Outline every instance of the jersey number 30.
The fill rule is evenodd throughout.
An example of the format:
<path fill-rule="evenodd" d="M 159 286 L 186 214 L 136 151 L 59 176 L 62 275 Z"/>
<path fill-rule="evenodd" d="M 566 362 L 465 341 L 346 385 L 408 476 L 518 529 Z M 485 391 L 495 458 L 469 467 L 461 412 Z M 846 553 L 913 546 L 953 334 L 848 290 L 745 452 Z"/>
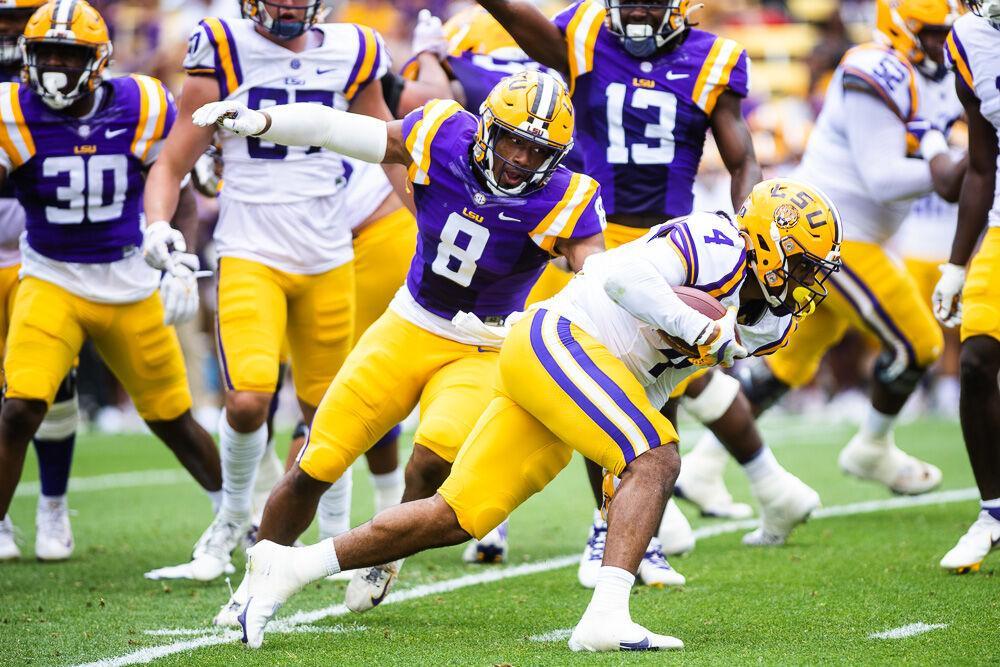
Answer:
<path fill-rule="evenodd" d="M 128 187 L 128 163 L 125 155 L 93 155 L 86 159 L 82 156 L 62 156 L 45 158 L 42 167 L 44 178 L 61 178 L 66 185 L 57 185 L 55 193 L 57 200 L 64 206 L 45 206 L 46 219 L 52 224 L 78 224 L 87 221 L 97 223 L 112 221 L 121 217 Z M 106 202 L 107 180 L 110 176 L 110 201 Z"/>
<path fill-rule="evenodd" d="M 447 278 L 463 287 L 469 287 L 477 267 L 476 262 L 481 258 L 489 238 L 489 230 L 457 213 L 451 213 L 441 233 L 436 257 L 431 266 L 432 272 Z"/>

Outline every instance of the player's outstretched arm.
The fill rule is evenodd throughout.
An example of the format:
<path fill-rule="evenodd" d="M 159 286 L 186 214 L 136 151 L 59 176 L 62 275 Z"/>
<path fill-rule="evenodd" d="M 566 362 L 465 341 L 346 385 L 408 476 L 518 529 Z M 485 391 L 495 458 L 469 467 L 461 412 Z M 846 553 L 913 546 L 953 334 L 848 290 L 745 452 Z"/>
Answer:
<path fill-rule="evenodd" d="M 479 4 L 489 12 L 509 33 L 531 59 L 568 75 L 569 70 L 568 55 L 565 37 L 556 25 L 545 16 L 534 3 L 527 0 L 478 0 Z"/>
<path fill-rule="evenodd" d="M 741 98 L 734 93 L 724 92 L 720 96 L 712 112 L 711 119 L 712 132 L 723 161 L 731 176 L 731 194 L 734 210 L 738 211 L 754 186 L 762 180 L 763 176 L 754 151 L 751 134 L 741 111 Z"/>
<path fill-rule="evenodd" d="M 207 128 L 217 126 L 242 136 L 253 136 L 275 143 L 292 146 L 320 146 L 341 154 L 374 163 L 401 164 L 408 167 L 411 159 L 402 138 L 402 121 L 387 122 L 371 116 L 342 111 L 321 105 L 309 103 L 299 103 L 269 107 L 266 111 L 251 110 L 241 103 L 229 100 L 205 105 L 194 113 L 192 119 L 196 126 Z"/>
<path fill-rule="evenodd" d="M 603 234 L 597 234 L 581 238 L 559 238 L 554 245 L 554 251 L 566 259 L 569 270 L 575 273 L 581 270 L 586 259 L 590 256 L 604 251 L 605 247 Z"/>

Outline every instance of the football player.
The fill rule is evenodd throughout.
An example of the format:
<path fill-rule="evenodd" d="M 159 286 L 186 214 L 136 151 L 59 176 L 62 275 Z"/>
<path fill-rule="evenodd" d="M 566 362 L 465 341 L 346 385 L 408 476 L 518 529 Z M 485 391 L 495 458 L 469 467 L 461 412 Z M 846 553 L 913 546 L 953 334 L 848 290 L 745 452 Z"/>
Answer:
<path fill-rule="evenodd" d="M 947 40 L 948 59 L 956 74 L 956 89 L 969 121 L 969 167 L 960 196 L 958 225 L 948 264 L 941 266 L 942 275 L 934 294 L 936 316 L 948 326 L 961 324 L 960 411 L 963 434 L 981 498 L 981 512 L 967 532 L 941 560 L 940 567 L 957 572 L 977 571 L 988 553 L 1000 544 L 1000 448 L 996 434 L 1000 433 L 1000 390 L 997 379 L 1000 372 L 1000 191 L 998 187 L 1000 115 L 1000 0 L 968 1 L 974 13 L 958 18 Z M 989 227 L 977 252 L 973 252 L 987 222 Z"/>
<path fill-rule="evenodd" d="M 525 296 L 551 256 L 562 255 L 577 270 L 587 255 L 603 250 L 604 217 L 597 182 L 559 166 L 572 144 L 574 113 L 566 91 L 554 77 L 527 70 L 500 81 L 476 117 L 452 101 L 436 100 L 390 124 L 363 116 L 304 104 L 274 107 L 262 113 L 232 101 L 207 105 L 195 113 L 195 124 L 211 127 L 217 123 L 243 135 L 282 144 L 322 146 L 366 161 L 407 165 L 417 208 L 417 250 L 406 281 L 383 316 L 364 334 L 323 398 L 298 461 L 270 496 L 258 537 L 290 545 L 310 524 L 319 496 L 383 434 L 420 404 L 421 418 L 405 475 L 404 501 L 431 497 L 448 474 L 459 447 L 492 397 L 492 379 L 496 372 L 497 340 L 459 330 L 450 320 L 463 309 L 488 322 L 499 321 L 523 307 Z M 395 579 L 401 562 L 388 562 L 356 574 L 347 589 L 347 606 L 356 611 L 368 610 L 382 600 Z M 242 586 L 230 604 L 246 601 Z"/>
<path fill-rule="evenodd" d="M 66 497 L 78 419 L 78 408 L 75 387 L 75 373 L 72 369 L 60 386 L 53 403 L 34 437 L 41 487 L 36 514 L 35 556 L 40 560 L 64 560 L 71 556 L 74 546 Z M 0 345 L 5 339 L 17 289 L 21 259 L 17 244 L 25 226 L 25 214 L 9 182 L 0 194 Z M 47 0 L 1 0 L 0 5 L 0 81 L 20 82 L 22 59 L 18 41 L 31 15 Z M 14 538 L 13 522 L 7 516 L 0 519 L 0 560 L 20 558 L 20 550 Z"/>
<path fill-rule="evenodd" d="M 248 552 L 247 583 L 249 598 L 240 618 L 247 644 L 260 647 L 267 622 L 290 596 L 309 582 L 344 568 L 360 567 L 485 535 L 524 501 L 547 485 L 568 463 L 575 449 L 622 479 L 608 505 L 608 542 L 593 597 L 568 642 L 572 650 L 602 651 L 682 648 L 681 640 L 653 633 L 630 619 L 629 598 L 635 572 L 656 529 L 680 465 L 675 428 L 658 410 L 676 385 L 700 365 L 729 365 L 752 350 L 764 353 L 782 342 L 796 315 L 813 308 L 825 297 L 825 279 L 838 268 L 841 224 L 836 210 L 820 190 L 781 178 L 759 184 L 742 207 L 735 224 L 724 214 L 699 213 L 657 226 L 639 240 L 591 257 L 580 272 L 560 294 L 517 316 L 501 347 L 496 393 L 460 451 L 450 475 L 434 497 L 390 508 L 363 526 L 310 547 L 294 548 L 263 541 Z M 702 287 L 706 281 L 722 283 L 710 291 L 729 311 L 717 322 L 685 304 L 674 291 L 674 286 Z"/>
<path fill-rule="evenodd" d="M 941 470 L 896 448 L 892 431 L 897 416 L 928 367 L 941 355 L 942 333 L 911 275 L 885 247 L 905 217 L 913 201 L 932 191 L 954 202 L 965 171 L 966 158 L 952 156 L 943 132 L 961 115 L 952 76 L 944 65 L 944 41 L 957 13 L 952 0 L 878 0 L 874 41 L 850 50 L 835 73 L 822 110 L 796 175 L 823 188 L 837 203 L 845 218 L 846 237 L 843 250 L 843 270 L 831 278 L 832 295 L 801 324 L 799 333 L 747 378 L 745 391 L 759 413 L 791 389 L 811 381 L 826 351 L 853 326 L 876 336 L 883 348 L 874 369 L 870 406 L 859 431 L 839 454 L 839 465 L 846 473 L 883 484 L 897 494 L 920 494 L 935 488 L 941 481 Z"/>
<path fill-rule="evenodd" d="M 218 456 L 210 435 L 194 421 L 183 358 L 175 331 L 169 324 L 192 317 L 197 310 L 196 257 L 163 251 L 167 272 L 163 278 L 142 261 L 142 192 L 144 172 L 157 157 L 176 114 L 171 95 L 157 79 L 139 75 L 104 80 L 104 73 L 112 48 L 106 24 L 98 12 L 82 0 L 58 0 L 40 7 L 31 17 L 20 42 L 25 83 L 0 83 L 0 165 L 26 215 L 26 232 L 21 243 L 21 279 L 10 320 L 5 359 L 6 393 L 0 417 L 0 515 L 5 515 L 21 473 L 26 448 L 56 398 L 84 340 L 89 338 L 132 398 L 141 417 L 207 491 L 218 494 L 221 483 Z"/>
<path fill-rule="evenodd" d="M 266 447 L 268 409 L 277 384 L 282 341 L 288 339 L 295 393 L 307 422 L 311 421 L 325 390 L 350 351 L 355 324 L 355 288 L 350 213 L 344 192 L 347 168 L 341 156 L 319 147 L 287 147 L 256 138 L 228 134 L 221 139 L 224 186 L 220 194 L 220 217 L 213 236 L 219 253 L 217 346 L 226 389 L 225 407 L 219 426 L 225 488 L 221 510 L 195 546 L 191 568 L 193 577 L 207 580 L 221 575 L 250 523 L 254 475 Z M 369 28 L 352 24 L 319 24 L 322 0 L 244 0 L 242 20 L 207 18 L 192 32 L 184 65 L 188 74 L 181 99 L 181 116 L 147 182 L 145 210 L 152 229 L 166 240 L 178 238 L 168 222 L 176 206 L 176 186 L 211 142 L 214 128 L 193 126 L 190 113 L 206 103 L 234 99 L 253 109 L 292 102 L 315 104 L 390 119 L 378 81 L 389 67 L 389 56 L 379 35 Z M 160 265 L 157 256 L 146 256 L 153 266 Z"/>

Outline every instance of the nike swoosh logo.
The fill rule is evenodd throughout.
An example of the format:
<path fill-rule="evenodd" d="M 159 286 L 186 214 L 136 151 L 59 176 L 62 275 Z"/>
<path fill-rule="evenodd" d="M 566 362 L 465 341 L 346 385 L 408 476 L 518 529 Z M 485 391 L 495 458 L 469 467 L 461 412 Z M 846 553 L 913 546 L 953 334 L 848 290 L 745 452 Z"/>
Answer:
<path fill-rule="evenodd" d="M 672 81 L 684 79 L 689 78 L 690 75 L 684 73 L 676 74 L 669 70 L 666 74 L 666 78 L 668 81 Z"/>
<path fill-rule="evenodd" d="M 316 74 L 319 75 L 323 75 L 331 72 L 336 71 L 337 68 L 317 68 L 316 70 Z"/>
<path fill-rule="evenodd" d="M 377 606 L 384 600 L 387 595 L 388 591 L 388 584 L 382 590 L 380 595 L 376 597 L 371 597 L 371 601 L 373 606 Z"/>
<path fill-rule="evenodd" d="M 647 636 L 640 641 L 636 642 L 620 642 L 620 650 L 656 650 L 656 648 L 650 646 L 650 642 Z"/>
<path fill-rule="evenodd" d="M 253 598 L 249 597 L 246 605 L 238 616 L 238 621 L 242 629 L 242 637 L 241 639 L 242 643 L 247 644 L 248 640 L 246 625 L 246 619 L 247 611 Z"/>
<path fill-rule="evenodd" d="M 502 212 L 498 213 L 498 218 L 503 221 L 521 222 L 520 219 L 514 217 L 508 216 Z"/>
<path fill-rule="evenodd" d="M 127 127 L 119 130 L 109 130 L 111 129 L 106 130 L 105 135 L 106 139 L 112 139 L 128 131 Z"/>

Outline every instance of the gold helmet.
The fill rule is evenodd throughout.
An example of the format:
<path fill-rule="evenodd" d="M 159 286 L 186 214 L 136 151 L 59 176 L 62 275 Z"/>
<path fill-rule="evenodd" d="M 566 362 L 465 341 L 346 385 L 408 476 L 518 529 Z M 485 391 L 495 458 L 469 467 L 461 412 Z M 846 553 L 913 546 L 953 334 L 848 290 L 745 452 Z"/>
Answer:
<path fill-rule="evenodd" d="M 23 61 L 22 78 L 42 99 L 45 104 L 54 109 L 64 109 L 83 97 L 92 93 L 102 83 L 104 70 L 110 60 L 112 49 L 108 28 L 100 13 L 84 0 L 53 0 L 36 11 L 31 17 L 20 40 L 20 47 Z M 88 57 L 82 66 L 74 67 L 44 64 L 39 61 L 39 55 L 45 53 L 47 49 L 61 49 L 65 52 L 85 53 Z"/>
<path fill-rule="evenodd" d="M 747 245 L 747 260 L 772 310 L 778 314 L 809 315 L 828 294 L 824 284 L 829 275 L 839 269 L 843 227 L 839 212 L 830 199 L 816 187 L 786 178 L 777 178 L 764 181 L 756 185 L 742 206 L 737 216 L 738 227 Z"/>
<path fill-rule="evenodd" d="M 479 168 L 489 187 L 495 194 L 518 195 L 544 185 L 573 146 L 574 110 L 568 93 L 559 80 L 545 72 L 526 70 L 502 79 L 493 89 L 480 108 L 480 122 L 473 151 L 474 164 Z M 534 144 L 536 150 L 545 151 L 545 158 L 538 169 L 528 170 L 507 160 L 496 152 L 497 142 L 506 136 Z M 494 169 L 498 160 L 527 175 L 516 187 L 504 187 L 498 182 Z"/>
<path fill-rule="evenodd" d="M 241 0 L 241 9 L 243 18 L 252 20 L 277 39 L 284 40 L 296 38 L 304 33 L 325 16 L 322 0 L 302 0 L 298 4 L 290 5 L 269 0 Z M 272 7 L 278 12 L 291 10 L 302 12 L 301 17 L 292 20 L 276 18 L 267 10 Z"/>
<path fill-rule="evenodd" d="M 511 35 L 483 8 L 476 4 L 461 11 L 446 22 L 443 27 L 449 55 L 457 56 L 467 52 L 514 60 L 526 59 L 525 55 Z"/>
<path fill-rule="evenodd" d="M 13 68 L 21 64 L 21 53 L 18 45 L 18 41 L 29 19 L 36 9 L 48 0 L 0 0 L 0 68 Z"/>
<path fill-rule="evenodd" d="M 928 63 L 928 58 L 919 39 L 920 32 L 927 28 L 948 29 L 959 15 L 958 0 L 877 0 L 875 36 L 877 40 L 902 54 L 910 63 L 923 69 L 932 75 L 939 70 L 937 63 Z"/>
<path fill-rule="evenodd" d="M 633 56 L 642 58 L 649 57 L 659 49 L 678 39 L 690 28 L 689 15 L 703 6 L 688 0 L 603 0 L 608 16 L 608 24 L 611 32 L 618 36 L 626 50 Z M 664 14 L 659 26 L 655 28 L 647 24 L 627 24 L 623 22 L 621 9 L 629 10 L 634 8 L 641 8 L 651 13 L 663 10 Z"/>

